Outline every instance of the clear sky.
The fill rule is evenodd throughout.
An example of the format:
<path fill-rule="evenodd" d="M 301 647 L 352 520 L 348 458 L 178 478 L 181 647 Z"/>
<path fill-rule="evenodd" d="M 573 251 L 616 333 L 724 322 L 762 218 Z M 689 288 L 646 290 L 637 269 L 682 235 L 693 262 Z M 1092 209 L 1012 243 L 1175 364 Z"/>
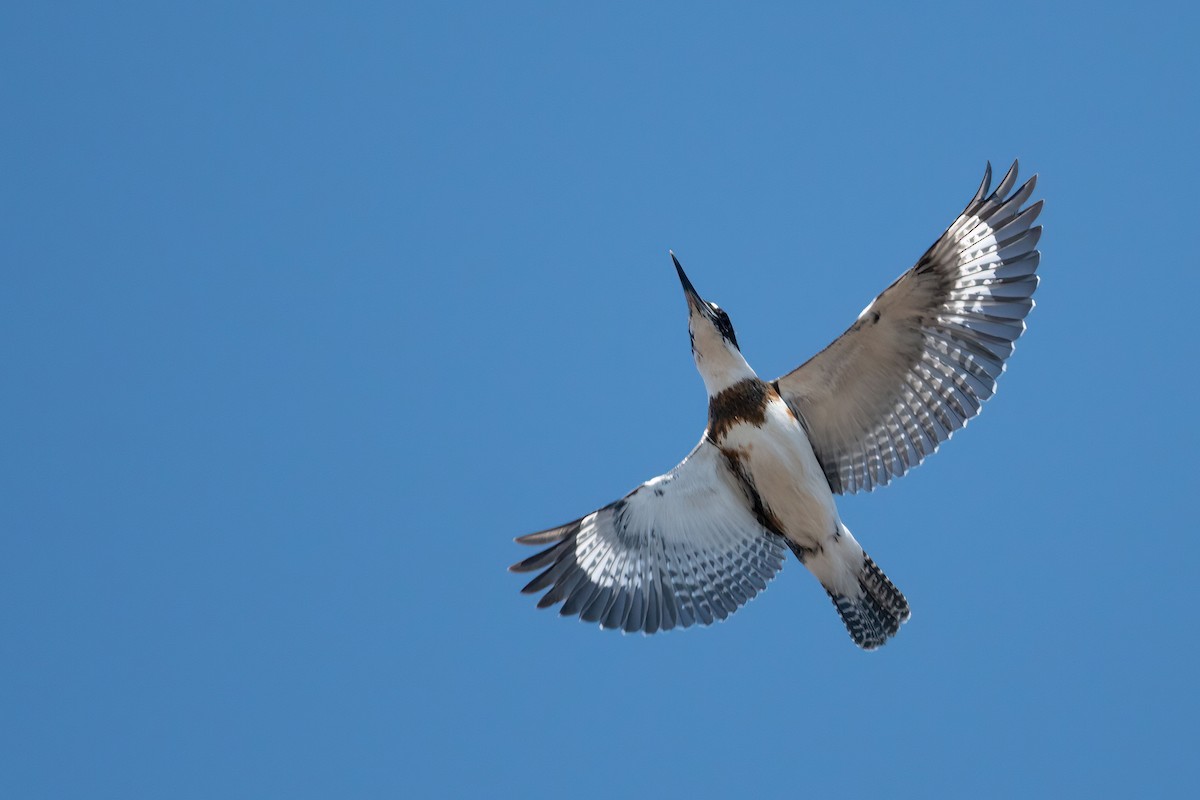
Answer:
<path fill-rule="evenodd" d="M 0 365 L 0 754 L 0 795 L 8 798 L 661 797 L 1195 796 L 1197 781 L 1196 323 L 1197 13 L 1193 4 L 958 3 L 884 12 L 862 4 L 435 3 L 6 5 L 0 13 Z M 1043 278 L 1028 330 L 985 412 L 915 472 L 875 493 L 841 500 L 842 518 L 909 598 L 914 617 L 880 652 L 856 650 L 819 585 L 793 560 L 760 598 L 715 627 L 629 637 L 537 610 L 505 567 L 530 553 L 511 537 L 573 519 L 673 466 L 702 434 L 705 394 L 689 355 L 683 297 L 667 253 L 674 248 L 700 292 L 729 310 L 744 353 L 765 378 L 785 372 L 829 342 L 945 228 L 974 192 L 987 160 L 1002 169 L 1012 158 L 1041 175 Z"/>

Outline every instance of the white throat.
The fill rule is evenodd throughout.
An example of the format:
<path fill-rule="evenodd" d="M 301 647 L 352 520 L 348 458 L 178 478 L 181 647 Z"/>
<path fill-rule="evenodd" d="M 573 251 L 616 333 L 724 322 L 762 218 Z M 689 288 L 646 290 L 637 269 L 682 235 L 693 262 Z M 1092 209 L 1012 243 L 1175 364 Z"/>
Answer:
<path fill-rule="evenodd" d="M 723 338 L 712 326 L 702 324 L 695 327 L 700 330 L 693 330 L 693 350 L 694 360 L 704 382 L 709 396 L 714 397 L 722 391 L 747 379 L 758 377 L 737 348 Z"/>

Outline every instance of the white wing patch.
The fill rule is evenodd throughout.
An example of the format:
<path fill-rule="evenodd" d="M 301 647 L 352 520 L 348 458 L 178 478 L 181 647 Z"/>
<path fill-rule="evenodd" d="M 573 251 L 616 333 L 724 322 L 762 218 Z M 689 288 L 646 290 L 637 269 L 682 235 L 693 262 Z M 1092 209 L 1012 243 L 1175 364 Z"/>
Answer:
<path fill-rule="evenodd" d="M 1009 196 L 1017 180 L 1016 161 L 990 196 L 990 164 L 977 193 L 964 211 L 916 264 L 866 307 L 849 330 L 805 364 L 775 382 L 782 397 L 804 420 L 813 446 L 834 492 L 851 493 L 884 485 L 915 466 L 979 412 L 982 403 L 994 394 L 997 380 L 1025 327 L 1024 319 L 1034 305 L 1041 227 L 1031 227 L 1042 207 L 1041 200 L 1022 210 L 1036 186 L 1036 175 Z"/>
<path fill-rule="evenodd" d="M 705 439 L 675 469 L 646 483 L 622 499 L 571 523 L 516 539 L 519 543 L 551 546 L 510 568 L 519 572 L 544 570 L 522 590 L 528 594 L 546 590 L 537 606 L 546 607 L 562 602 L 560 614 L 600 623 L 602 627 L 650 633 L 723 619 L 756 595 L 781 568 L 785 553 L 783 540 L 760 526 L 718 449 Z"/>

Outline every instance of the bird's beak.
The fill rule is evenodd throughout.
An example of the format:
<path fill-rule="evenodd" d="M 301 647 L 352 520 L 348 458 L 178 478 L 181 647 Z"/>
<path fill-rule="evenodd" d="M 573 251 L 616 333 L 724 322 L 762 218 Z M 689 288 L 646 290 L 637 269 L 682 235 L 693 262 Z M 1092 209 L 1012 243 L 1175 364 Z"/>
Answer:
<path fill-rule="evenodd" d="M 701 298 L 688 278 L 675 254 L 671 250 L 670 254 L 675 266 L 690 308 L 706 312 L 708 311 L 707 305 Z"/>

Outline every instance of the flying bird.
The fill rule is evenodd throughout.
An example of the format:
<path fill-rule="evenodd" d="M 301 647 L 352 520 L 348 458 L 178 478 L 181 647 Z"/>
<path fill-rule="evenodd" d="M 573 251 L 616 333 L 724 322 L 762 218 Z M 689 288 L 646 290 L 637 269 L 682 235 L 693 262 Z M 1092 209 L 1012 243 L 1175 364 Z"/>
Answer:
<path fill-rule="evenodd" d="M 541 571 L 521 591 L 542 594 L 538 604 L 609 628 L 649 633 L 724 619 L 766 587 L 791 552 L 823 585 L 856 645 L 872 650 L 886 643 L 911 616 L 905 597 L 866 553 L 839 516 L 834 495 L 870 491 L 908 472 L 978 413 L 994 390 L 1033 304 L 1039 253 L 1041 200 L 1023 208 L 1035 189 L 1036 175 L 1017 189 L 1016 161 L 992 192 L 990 163 L 979 189 L 961 214 L 913 266 L 870 303 L 838 339 L 793 371 L 772 381 L 761 380 L 742 355 L 728 315 L 714 303 L 703 300 L 671 252 L 687 302 L 692 354 L 708 393 L 708 424 L 699 443 L 676 468 L 641 485 L 624 497 L 575 521 L 515 539 L 546 548 L 509 568 L 516 572 Z"/>

